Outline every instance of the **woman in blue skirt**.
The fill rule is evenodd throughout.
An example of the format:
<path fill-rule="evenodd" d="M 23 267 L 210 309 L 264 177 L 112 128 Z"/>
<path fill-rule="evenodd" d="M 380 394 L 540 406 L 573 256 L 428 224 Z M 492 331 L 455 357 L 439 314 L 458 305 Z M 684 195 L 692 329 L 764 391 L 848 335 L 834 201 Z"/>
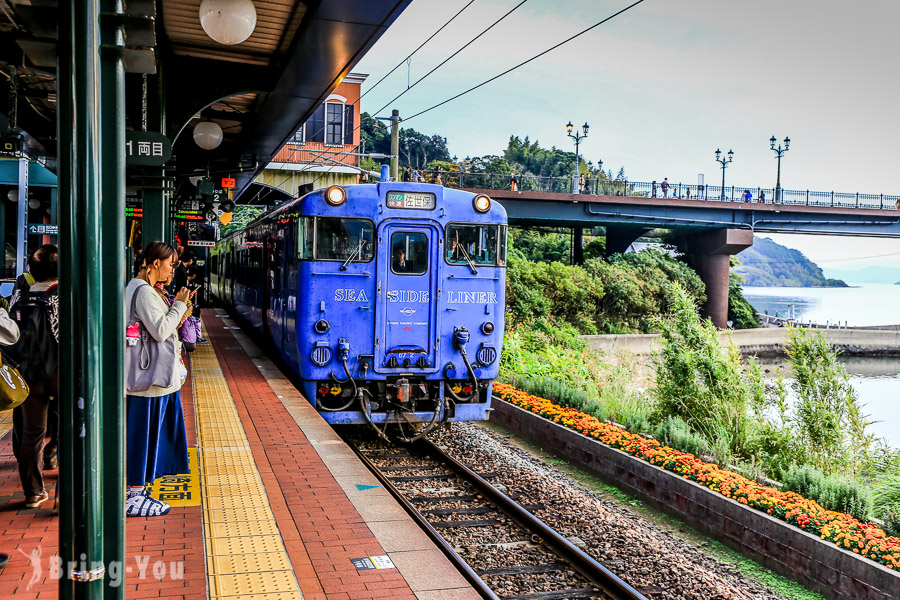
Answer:
<path fill-rule="evenodd" d="M 144 265 L 139 276 L 132 279 L 126 287 L 127 337 L 126 343 L 141 355 L 135 362 L 126 360 L 126 468 L 127 482 L 126 515 L 131 516 L 159 516 L 168 513 L 171 506 L 149 497 L 147 486 L 163 475 L 189 473 L 186 434 L 180 392 L 187 373 L 182 361 L 177 329 L 189 305 L 191 293 L 187 288 L 180 289 L 170 307 L 155 290 L 156 283 L 170 279 L 177 262 L 177 251 L 171 246 L 161 242 L 151 242 L 144 252 Z"/>

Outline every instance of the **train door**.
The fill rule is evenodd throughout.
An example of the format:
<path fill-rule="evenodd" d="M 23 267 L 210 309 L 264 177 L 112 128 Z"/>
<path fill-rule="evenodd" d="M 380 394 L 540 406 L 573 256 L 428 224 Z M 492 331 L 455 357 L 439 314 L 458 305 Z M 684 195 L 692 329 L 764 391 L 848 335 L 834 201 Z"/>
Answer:
<path fill-rule="evenodd" d="M 376 337 L 381 339 L 376 349 L 376 371 L 433 372 L 436 367 L 436 302 L 432 296 L 437 284 L 439 231 L 434 227 L 420 222 L 415 224 L 385 223 L 380 231 L 379 300 L 376 310 Z"/>
<path fill-rule="evenodd" d="M 283 353 L 284 318 L 283 311 L 284 306 L 283 285 L 282 250 L 280 240 L 270 234 L 266 238 L 265 243 L 264 266 L 264 272 L 266 279 L 264 283 L 263 316 L 265 331 L 277 349 Z"/>

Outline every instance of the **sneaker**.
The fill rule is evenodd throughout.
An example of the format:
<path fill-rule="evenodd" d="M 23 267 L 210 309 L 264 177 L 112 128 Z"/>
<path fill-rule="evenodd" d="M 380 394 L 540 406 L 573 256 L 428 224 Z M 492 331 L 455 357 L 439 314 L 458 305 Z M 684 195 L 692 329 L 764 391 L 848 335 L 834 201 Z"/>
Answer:
<path fill-rule="evenodd" d="M 167 514 L 171 510 L 171 506 L 160 501 L 144 495 L 137 495 L 127 499 L 125 508 L 127 517 L 136 517 L 134 516 L 147 517 L 162 516 Z"/>
<path fill-rule="evenodd" d="M 126 500 L 133 497 L 140 496 L 147 496 L 149 493 L 149 486 L 144 487 L 136 490 L 129 487 L 126 490 Z"/>
<path fill-rule="evenodd" d="M 43 503 L 50 499 L 48 492 L 44 491 L 40 495 L 32 496 L 27 496 L 25 504 L 26 508 L 35 508 L 39 507 Z"/>

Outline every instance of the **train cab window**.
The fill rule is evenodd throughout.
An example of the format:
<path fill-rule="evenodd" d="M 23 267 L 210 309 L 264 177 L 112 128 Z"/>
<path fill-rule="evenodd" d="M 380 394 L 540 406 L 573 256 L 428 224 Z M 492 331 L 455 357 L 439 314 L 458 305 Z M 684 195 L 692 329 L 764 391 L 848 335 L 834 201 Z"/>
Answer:
<path fill-rule="evenodd" d="M 396 232 L 391 237 L 391 268 L 394 273 L 404 275 L 420 275 L 426 273 L 428 266 L 429 250 L 428 237 L 422 232 Z"/>
<path fill-rule="evenodd" d="M 315 260 L 334 260 L 354 262 L 370 262 L 374 257 L 374 227 L 373 222 L 365 219 L 356 219 L 325 217 L 316 217 L 314 227 Z"/>
<path fill-rule="evenodd" d="M 447 226 L 445 236 L 445 250 L 447 262 L 452 265 L 466 265 L 470 263 L 476 265 L 506 265 L 506 227 L 492 224 L 452 224 Z"/>

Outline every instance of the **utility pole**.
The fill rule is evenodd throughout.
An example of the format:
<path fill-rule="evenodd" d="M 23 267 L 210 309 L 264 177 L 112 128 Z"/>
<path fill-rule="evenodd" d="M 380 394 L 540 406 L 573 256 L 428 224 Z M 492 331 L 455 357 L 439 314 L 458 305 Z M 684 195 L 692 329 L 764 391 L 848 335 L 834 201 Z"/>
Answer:
<path fill-rule="evenodd" d="M 391 121 L 391 178 L 395 181 L 399 181 L 399 127 L 400 123 L 399 110 L 396 109 L 392 110 Z"/>

